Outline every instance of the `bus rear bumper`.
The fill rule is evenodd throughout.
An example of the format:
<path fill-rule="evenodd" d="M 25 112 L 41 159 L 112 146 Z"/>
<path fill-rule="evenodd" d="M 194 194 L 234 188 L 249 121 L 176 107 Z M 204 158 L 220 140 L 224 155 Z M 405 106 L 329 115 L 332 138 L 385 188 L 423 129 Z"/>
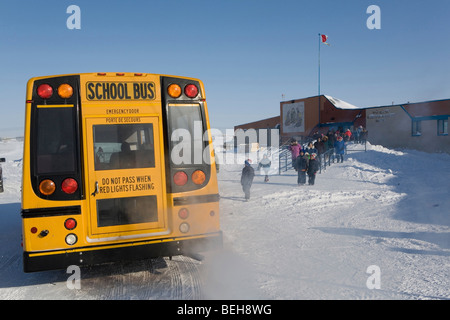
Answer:
<path fill-rule="evenodd" d="M 24 272 L 34 272 L 60 269 L 64 269 L 71 265 L 76 265 L 80 267 L 99 264 L 130 260 L 140 260 L 152 258 L 182 255 L 189 255 L 209 251 L 218 250 L 222 248 L 222 232 L 218 232 L 200 237 L 190 238 L 164 239 L 157 241 L 127 244 L 126 243 L 112 247 L 104 248 L 100 246 L 61 251 L 35 253 L 37 252 L 23 252 L 23 264 Z"/>

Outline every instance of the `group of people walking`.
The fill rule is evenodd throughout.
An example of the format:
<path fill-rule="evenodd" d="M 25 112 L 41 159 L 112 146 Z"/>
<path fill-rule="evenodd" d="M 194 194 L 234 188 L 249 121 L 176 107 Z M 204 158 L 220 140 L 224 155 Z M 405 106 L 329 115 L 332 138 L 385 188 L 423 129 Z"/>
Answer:
<path fill-rule="evenodd" d="M 332 161 L 337 160 L 337 163 L 344 161 L 344 157 L 347 141 L 354 140 L 356 144 L 366 139 L 367 130 L 359 126 L 357 137 L 353 137 L 352 133 L 349 129 L 345 130 L 329 130 L 326 135 L 319 135 L 315 136 L 315 142 L 309 142 L 307 146 L 303 146 L 295 140 L 292 141 L 289 147 L 292 157 L 292 166 L 297 172 L 297 184 L 301 186 L 306 184 L 310 185 L 314 185 L 317 172 L 320 171 L 322 154 L 325 161 L 328 161 L 327 157 L 332 157 Z M 247 202 L 250 198 L 250 190 L 255 175 L 254 170 L 251 165 L 250 160 L 246 160 L 244 168 L 242 170 L 241 183 Z M 263 158 L 258 165 L 258 169 L 262 169 L 265 174 L 264 182 L 269 182 L 268 171 L 272 163 L 266 154 Z M 332 150 L 331 153 L 326 151 Z"/>
<path fill-rule="evenodd" d="M 319 160 L 317 160 L 317 153 L 313 153 L 305 152 L 301 149 L 299 155 L 295 160 L 294 165 L 295 170 L 296 170 L 298 175 L 297 182 L 299 186 L 306 184 L 306 176 L 308 176 L 308 185 L 314 185 L 315 181 L 316 174 L 319 169 Z"/>
<path fill-rule="evenodd" d="M 292 165 L 298 174 L 298 186 L 306 184 L 306 176 L 308 176 L 308 185 L 314 185 L 315 181 L 315 177 L 317 172 L 320 168 L 320 160 L 318 157 L 319 152 L 316 146 L 311 142 L 304 148 L 296 141 L 294 140 L 289 147 L 291 151 L 292 157 Z"/>
<path fill-rule="evenodd" d="M 314 146 L 316 147 L 319 156 L 324 155 L 323 159 L 326 161 L 330 160 L 334 163 L 335 159 L 338 163 L 343 162 L 346 149 L 346 144 L 352 141 L 355 143 L 366 143 L 368 131 L 360 125 L 353 132 L 349 129 L 344 130 L 341 128 L 336 129 L 338 130 L 331 129 L 325 134 L 320 134 L 317 132 L 313 137 L 315 140 Z M 292 154 L 293 158 L 295 157 L 294 151 Z"/>
<path fill-rule="evenodd" d="M 297 182 L 299 186 L 306 184 L 306 176 L 308 176 L 308 185 L 314 185 L 315 181 L 315 176 L 319 169 L 319 161 L 317 158 L 317 152 L 314 152 L 312 149 L 305 153 L 304 149 L 299 149 L 299 155 L 295 158 L 294 168 L 298 173 L 298 177 Z M 250 190 L 254 179 L 255 173 L 253 168 L 251 165 L 251 160 L 245 160 L 245 165 L 242 171 L 240 180 L 246 201 L 250 200 Z M 268 172 L 271 166 L 271 162 L 267 155 L 264 155 L 263 158 L 258 165 L 258 169 L 262 169 L 265 175 L 264 182 L 269 182 Z"/>

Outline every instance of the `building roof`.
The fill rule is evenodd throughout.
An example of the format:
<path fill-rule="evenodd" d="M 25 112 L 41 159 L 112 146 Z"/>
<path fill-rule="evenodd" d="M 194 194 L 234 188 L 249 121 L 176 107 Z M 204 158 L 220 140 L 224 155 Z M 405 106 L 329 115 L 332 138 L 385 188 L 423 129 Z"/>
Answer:
<path fill-rule="evenodd" d="M 248 123 L 237 125 L 234 128 L 235 130 L 240 129 L 248 129 L 253 128 L 251 129 L 258 128 L 274 128 L 278 125 L 280 124 L 280 116 L 277 116 L 260 120 L 259 120 Z"/>
<path fill-rule="evenodd" d="M 328 99 L 336 108 L 341 109 L 362 109 L 362 108 L 355 106 L 347 102 L 330 96 L 326 95 L 323 96 Z"/>
<path fill-rule="evenodd" d="M 402 106 L 408 111 L 408 113 L 413 117 L 422 117 L 440 115 L 450 115 L 450 100 L 446 100 L 442 100 L 423 102 L 406 104 Z"/>
<path fill-rule="evenodd" d="M 390 105 L 382 106 L 377 106 L 366 108 L 365 109 L 383 108 L 396 107 L 403 107 L 408 113 L 412 117 L 421 117 L 441 115 L 450 115 L 450 99 L 444 99 L 442 100 L 436 100 L 420 102 L 416 102 L 410 103 L 410 102 L 399 104 Z"/>

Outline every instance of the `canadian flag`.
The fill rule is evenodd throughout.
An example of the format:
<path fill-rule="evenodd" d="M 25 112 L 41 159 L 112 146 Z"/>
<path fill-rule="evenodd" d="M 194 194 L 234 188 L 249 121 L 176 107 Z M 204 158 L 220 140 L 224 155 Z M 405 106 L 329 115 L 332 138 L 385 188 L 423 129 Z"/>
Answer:
<path fill-rule="evenodd" d="M 330 44 L 326 42 L 328 38 L 328 36 L 326 35 L 321 34 L 320 37 L 321 35 L 321 39 L 322 43 L 327 44 L 325 45 L 329 45 Z"/>

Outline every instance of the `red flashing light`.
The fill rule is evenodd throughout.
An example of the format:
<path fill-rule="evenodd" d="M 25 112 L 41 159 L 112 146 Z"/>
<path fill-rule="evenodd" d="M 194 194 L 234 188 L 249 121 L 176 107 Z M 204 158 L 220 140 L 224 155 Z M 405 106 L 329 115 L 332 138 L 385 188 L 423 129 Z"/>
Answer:
<path fill-rule="evenodd" d="M 37 88 L 37 92 L 38 96 L 42 98 L 42 99 L 46 99 L 50 98 L 53 94 L 53 89 L 50 85 L 46 84 L 42 84 Z"/>
<path fill-rule="evenodd" d="M 178 186 L 183 186 L 187 183 L 188 177 L 186 173 L 182 171 L 181 171 L 174 173 L 173 179 L 174 183 Z"/>
<path fill-rule="evenodd" d="M 73 194 L 78 188 L 78 184 L 76 180 L 72 178 L 66 178 L 62 183 L 61 187 L 63 191 L 67 194 Z"/>
<path fill-rule="evenodd" d="M 197 97 L 198 93 L 198 87 L 193 84 L 189 84 L 185 86 L 184 91 L 185 95 L 189 97 L 189 98 L 193 98 Z"/>

